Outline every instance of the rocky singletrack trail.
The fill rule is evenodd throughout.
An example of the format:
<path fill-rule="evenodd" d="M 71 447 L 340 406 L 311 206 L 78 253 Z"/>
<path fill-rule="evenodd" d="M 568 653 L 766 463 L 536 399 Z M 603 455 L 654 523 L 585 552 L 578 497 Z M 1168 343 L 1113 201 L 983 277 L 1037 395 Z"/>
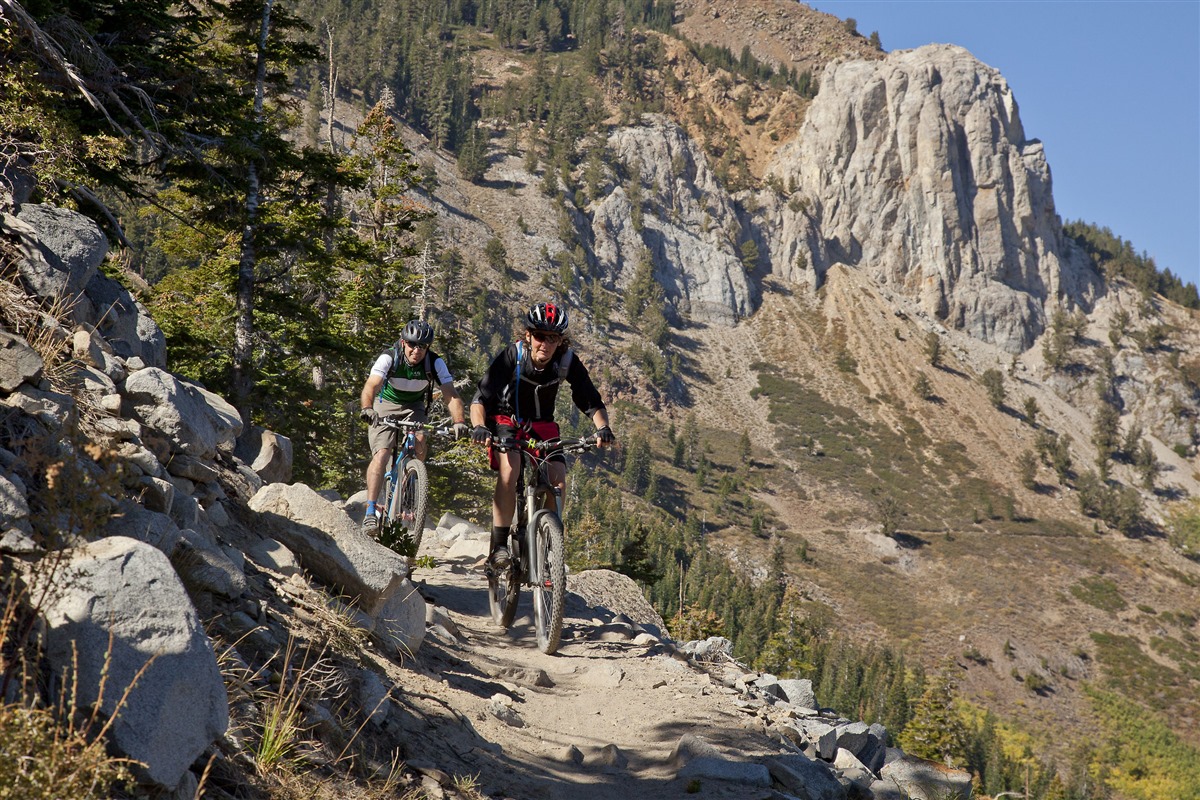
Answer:
<path fill-rule="evenodd" d="M 697 736 L 729 759 L 750 761 L 781 750 L 765 733 L 763 719 L 728 689 L 635 621 L 610 609 L 594 607 L 573 591 L 568 596 L 562 646 L 554 656 L 538 651 L 528 590 L 523 591 L 516 621 L 507 632 L 492 623 L 487 600 L 482 539 L 472 553 L 427 540 L 421 551 L 437 560 L 434 569 L 418 569 L 414 576 L 431 607 L 430 631 L 416 656 L 398 668 L 393 696 L 404 710 L 408 763 L 436 781 L 471 779 L 480 792 L 491 798 L 682 798 L 693 795 L 697 784 L 677 773 L 686 758 L 675 751 L 694 751 Z M 771 790 L 732 782 L 704 779 L 705 797 L 732 798 L 769 796 Z M 609 572 L 618 584 L 626 579 Z"/>

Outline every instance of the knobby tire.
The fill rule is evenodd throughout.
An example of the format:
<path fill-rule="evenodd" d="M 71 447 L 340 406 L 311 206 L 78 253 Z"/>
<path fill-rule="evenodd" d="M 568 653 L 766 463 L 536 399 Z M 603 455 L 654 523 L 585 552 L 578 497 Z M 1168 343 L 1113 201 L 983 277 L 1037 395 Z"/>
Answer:
<path fill-rule="evenodd" d="M 534 571 L 538 577 L 533 586 L 534 619 L 539 648 L 545 654 L 555 654 L 560 644 L 565 605 L 566 579 L 564 553 L 564 531 L 559 517 L 553 512 L 538 513 L 535 530 L 536 546 L 532 556 L 538 560 L 538 569 Z"/>
<path fill-rule="evenodd" d="M 423 534 L 428 507 L 428 475 L 426 465 L 417 459 L 411 459 L 405 464 L 404 489 L 400 494 L 401 500 L 398 519 L 404 519 L 399 515 L 408 514 L 412 517 L 404 526 L 413 542 L 412 549 L 414 558 L 420 546 Z"/>
<path fill-rule="evenodd" d="M 520 580 L 514 563 L 508 567 L 501 570 L 494 570 L 488 567 L 489 604 L 493 620 L 499 626 L 506 629 L 512 624 L 517 611 L 520 587 Z"/>

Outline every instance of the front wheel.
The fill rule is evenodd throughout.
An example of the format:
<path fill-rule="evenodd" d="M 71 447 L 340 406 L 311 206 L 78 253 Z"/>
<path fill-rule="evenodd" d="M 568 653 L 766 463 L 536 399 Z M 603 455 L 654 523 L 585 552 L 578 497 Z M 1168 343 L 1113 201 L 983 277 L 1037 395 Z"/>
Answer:
<path fill-rule="evenodd" d="M 410 557 L 415 557 L 421 544 L 428 507 L 428 477 L 426 465 L 421 460 L 411 459 L 406 462 L 403 476 L 403 486 L 400 492 L 399 512 L 396 518 L 401 522 L 409 540 Z"/>
<path fill-rule="evenodd" d="M 566 585 L 563 526 L 557 515 L 551 512 L 539 513 L 536 519 L 534 552 L 529 555 L 537 561 L 532 569 L 534 617 L 539 649 L 546 654 L 556 653 L 560 643 L 564 612 Z"/>

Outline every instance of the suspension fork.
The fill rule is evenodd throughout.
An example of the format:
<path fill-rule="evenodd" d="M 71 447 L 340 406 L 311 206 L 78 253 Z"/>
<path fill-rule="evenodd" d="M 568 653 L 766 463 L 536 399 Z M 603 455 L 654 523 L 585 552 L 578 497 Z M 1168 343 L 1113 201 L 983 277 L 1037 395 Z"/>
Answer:
<path fill-rule="evenodd" d="M 524 499 L 526 511 L 526 526 L 525 535 L 529 580 L 532 585 L 542 581 L 541 569 L 543 559 L 536 549 L 536 533 L 538 516 L 553 511 L 561 518 L 563 500 L 561 491 L 547 480 L 543 468 L 530 476 L 535 482 L 524 487 Z M 540 493 L 549 493 L 554 499 L 554 508 L 544 508 L 539 505 Z"/>

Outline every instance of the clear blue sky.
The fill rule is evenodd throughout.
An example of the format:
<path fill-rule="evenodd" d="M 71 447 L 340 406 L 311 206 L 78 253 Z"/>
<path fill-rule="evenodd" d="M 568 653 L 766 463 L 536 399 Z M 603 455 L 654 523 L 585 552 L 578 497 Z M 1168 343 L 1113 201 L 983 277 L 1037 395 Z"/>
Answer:
<path fill-rule="evenodd" d="M 1063 222 L 1080 219 L 1108 228 L 1178 276 L 1200 286 L 1200 0 L 808 0 L 811 7 L 843 19 L 853 18 L 864 37 L 876 31 L 886 52 L 934 43 L 957 43 L 1003 75 L 1015 95 L 1026 137 L 1043 141 L 1052 174 L 1055 206 Z"/>

